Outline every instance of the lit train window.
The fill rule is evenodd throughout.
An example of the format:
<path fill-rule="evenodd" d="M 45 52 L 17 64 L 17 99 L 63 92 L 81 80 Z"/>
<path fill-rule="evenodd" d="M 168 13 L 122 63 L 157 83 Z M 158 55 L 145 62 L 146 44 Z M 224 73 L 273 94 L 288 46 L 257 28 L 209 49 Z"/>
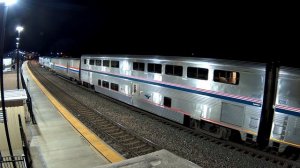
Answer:
<path fill-rule="evenodd" d="M 101 86 L 101 80 L 99 78 L 98 82 L 98 86 Z"/>
<path fill-rule="evenodd" d="M 214 70 L 214 81 L 217 82 L 230 84 L 237 85 L 239 84 L 239 80 L 240 76 L 239 72 L 228 71 L 220 70 Z"/>
<path fill-rule="evenodd" d="M 119 68 L 119 61 L 111 61 L 111 67 L 115 68 Z"/>
<path fill-rule="evenodd" d="M 182 76 L 183 72 L 183 68 L 182 66 L 170 65 L 166 65 L 165 74 L 170 75 L 178 76 Z"/>
<path fill-rule="evenodd" d="M 144 71 L 145 67 L 144 69 L 145 65 L 146 64 L 139 62 L 133 62 L 133 70 L 142 71 Z"/>
<path fill-rule="evenodd" d="M 84 64 L 86 64 L 87 63 L 87 59 L 84 59 Z"/>
<path fill-rule="evenodd" d="M 148 63 L 148 72 L 157 73 L 161 73 L 162 71 L 162 66 L 163 65 L 159 64 Z"/>
<path fill-rule="evenodd" d="M 111 90 L 118 91 L 119 91 L 119 85 L 114 83 L 111 83 Z"/>
<path fill-rule="evenodd" d="M 95 61 L 96 60 L 91 59 L 89 62 L 89 65 L 94 65 Z"/>
<path fill-rule="evenodd" d="M 96 60 L 96 66 L 101 66 L 101 60 Z"/>
<path fill-rule="evenodd" d="M 109 82 L 107 81 L 102 81 L 102 87 L 109 88 Z"/>
<path fill-rule="evenodd" d="M 208 79 L 208 69 L 200 68 L 192 67 L 188 67 L 187 70 L 187 76 L 188 78 L 192 78 L 206 80 Z"/>
<path fill-rule="evenodd" d="M 103 66 L 107 67 L 111 66 L 110 65 L 109 66 L 110 62 L 109 60 L 103 60 Z"/>

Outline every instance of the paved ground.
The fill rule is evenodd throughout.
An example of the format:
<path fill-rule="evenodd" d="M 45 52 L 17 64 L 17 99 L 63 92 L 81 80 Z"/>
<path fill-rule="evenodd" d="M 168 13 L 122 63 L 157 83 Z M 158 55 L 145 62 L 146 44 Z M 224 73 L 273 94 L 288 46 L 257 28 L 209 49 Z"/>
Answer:
<path fill-rule="evenodd" d="M 17 89 L 17 76 L 16 71 L 12 71 L 10 72 L 6 72 L 3 74 L 4 80 L 4 90 L 12 90 Z M 20 88 L 21 86 L 21 80 L 20 82 Z M 1 87 L 1 83 L 0 85 Z"/>

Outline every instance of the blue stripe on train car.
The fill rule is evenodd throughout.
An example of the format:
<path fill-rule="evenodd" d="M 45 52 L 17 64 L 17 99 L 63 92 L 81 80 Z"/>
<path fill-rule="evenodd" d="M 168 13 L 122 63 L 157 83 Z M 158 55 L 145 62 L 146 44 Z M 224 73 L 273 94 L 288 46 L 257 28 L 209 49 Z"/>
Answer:
<path fill-rule="evenodd" d="M 65 67 L 63 67 L 55 65 L 54 64 L 55 68 L 64 69 L 68 69 Z"/>
<path fill-rule="evenodd" d="M 287 114 L 300 117 L 300 112 L 298 112 L 287 110 L 282 109 L 278 108 L 276 108 L 275 111 L 281 113 Z"/>
<path fill-rule="evenodd" d="M 101 72 L 94 71 L 90 70 L 82 69 L 80 70 L 91 72 L 97 73 L 101 74 L 115 77 L 120 78 L 126 79 L 139 82 L 155 85 L 164 87 L 173 89 L 187 92 L 197 94 L 208 96 L 212 97 L 236 102 L 253 106 L 260 107 L 261 107 L 261 104 L 245 100 L 223 96 L 211 93 L 204 92 L 196 90 L 189 89 L 175 86 L 165 84 L 156 82 L 147 81 L 145 80 L 128 77 L 117 75 Z"/>
<path fill-rule="evenodd" d="M 69 68 L 70 71 L 74 72 L 79 73 L 79 70 L 74 70 Z"/>

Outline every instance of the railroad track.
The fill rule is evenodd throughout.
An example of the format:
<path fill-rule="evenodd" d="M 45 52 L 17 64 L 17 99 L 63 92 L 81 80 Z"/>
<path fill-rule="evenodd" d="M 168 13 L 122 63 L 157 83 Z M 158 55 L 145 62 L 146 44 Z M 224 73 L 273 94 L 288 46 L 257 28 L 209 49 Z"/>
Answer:
<path fill-rule="evenodd" d="M 111 101 L 121 105 L 143 115 L 146 115 L 151 118 L 155 120 L 171 127 L 175 128 L 179 131 L 185 132 L 185 133 L 193 135 L 202 140 L 208 141 L 210 142 L 226 148 L 230 150 L 234 150 L 244 154 L 246 154 L 252 157 L 264 160 L 268 162 L 271 162 L 279 166 L 284 167 L 291 168 L 295 168 L 299 167 L 300 168 L 299 151 L 294 153 L 288 154 L 287 153 L 281 154 L 275 152 L 271 149 L 267 148 L 265 149 L 261 149 L 253 144 L 236 143 L 236 142 L 227 141 L 215 138 L 200 132 L 196 132 L 195 130 L 189 128 L 174 122 L 160 117 L 153 114 L 137 108 L 124 103 L 99 93 L 100 94 L 96 94 L 102 98 L 105 98 Z M 84 89 L 92 93 L 96 93 L 93 90 L 80 85 L 75 85 L 79 88 Z M 63 78 L 67 82 L 75 84 L 75 83 L 67 79 Z M 185 158 L 191 161 L 193 161 L 193 158 Z"/>
<path fill-rule="evenodd" d="M 130 130 L 123 126 L 119 123 L 117 123 L 106 117 L 99 112 L 92 109 L 83 104 L 74 98 L 62 89 L 56 86 L 55 83 L 45 76 L 38 70 L 37 66 L 34 66 L 29 63 L 29 67 L 33 73 L 37 78 L 52 95 L 57 99 L 75 116 L 89 128 L 100 137 L 105 139 L 106 143 L 112 146 L 121 154 L 126 158 L 130 158 L 150 153 L 161 149 L 155 144 L 149 140 L 146 139 L 135 134 L 134 131 Z"/>

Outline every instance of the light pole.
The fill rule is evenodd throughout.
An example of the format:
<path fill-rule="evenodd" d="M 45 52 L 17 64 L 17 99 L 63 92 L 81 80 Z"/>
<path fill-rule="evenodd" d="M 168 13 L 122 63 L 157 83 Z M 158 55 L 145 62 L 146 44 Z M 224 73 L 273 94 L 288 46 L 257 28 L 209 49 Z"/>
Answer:
<path fill-rule="evenodd" d="M 16 29 L 18 33 L 18 37 L 15 39 L 17 39 L 16 46 L 17 63 L 17 88 L 20 89 L 19 82 L 19 51 L 20 37 L 20 33 L 25 29 L 21 26 L 17 26 Z"/>
<path fill-rule="evenodd" d="M 3 78 L 3 56 L 5 32 L 6 18 L 8 7 L 8 6 L 13 4 L 16 3 L 16 0 L 0 0 L 0 31 L 0 54 L 0 76 L 1 94 L 1 100 L 3 116 L 4 120 L 4 124 L 6 136 L 7 141 L 10 154 L 13 160 L 13 152 L 11 146 L 7 122 L 6 112 L 5 108 L 4 89 L 3 83 L 4 85 Z M 14 167 L 17 167 L 15 166 L 17 165 L 13 164 Z"/>

